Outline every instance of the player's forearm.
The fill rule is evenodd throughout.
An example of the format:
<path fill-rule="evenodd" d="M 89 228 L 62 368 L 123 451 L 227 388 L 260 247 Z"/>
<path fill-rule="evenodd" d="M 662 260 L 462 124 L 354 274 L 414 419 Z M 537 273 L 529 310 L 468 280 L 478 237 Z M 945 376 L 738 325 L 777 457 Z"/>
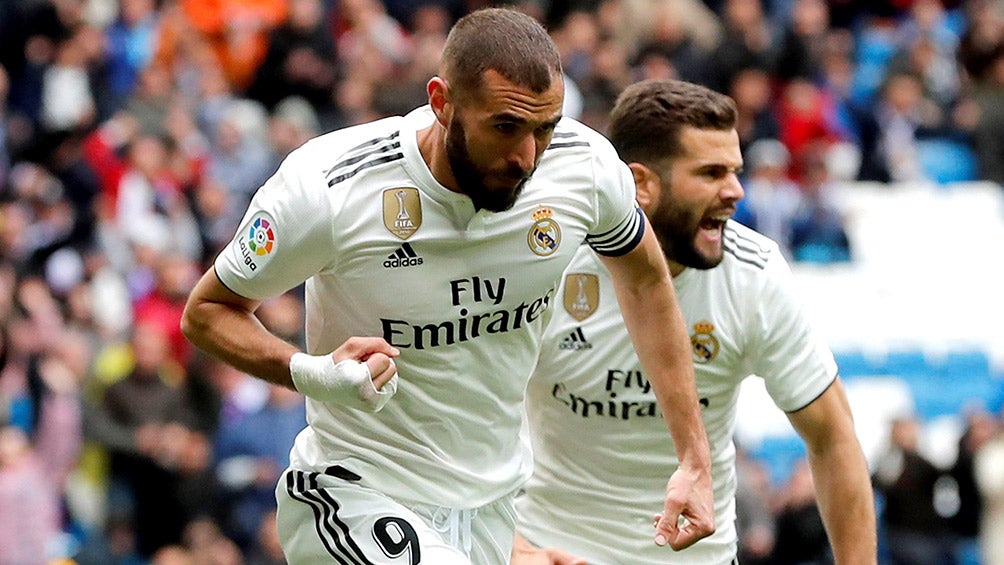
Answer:
<path fill-rule="evenodd" d="M 665 257 L 653 231 L 647 228 L 639 247 L 618 259 L 605 258 L 604 263 L 611 272 L 620 308 L 637 355 L 654 391 L 672 436 L 682 469 L 701 469 L 710 476 L 710 451 L 697 398 L 690 342 L 683 317 L 678 305 L 671 277 Z"/>
<path fill-rule="evenodd" d="M 666 286 L 659 284 L 638 295 L 626 297 L 622 308 L 636 351 L 655 393 L 673 440 L 682 467 L 710 467 L 710 452 L 698 402 L 689 338 L 683 318 L 677 306 L 671 283 L 666 281 Z"/>
<path fill-rule="evenodd" d="M 182 322 L 182 329 L 187 338 L 195 345 L 210 354 L 245 372 L 277 385 L 293 388 L 289 368 L 290 357 L 299 349 L 271 334 L 252 313 L 231 305 L 199 299 L 193 296 L 186 307 Z"/>
<path fill-rule="evenodd" d="M 866 463 L 856 438 L 851 436 L 843 438 L 834 438 L 832 446 L 814 453 L 810 448 L 809 459 L 819 508 L 837 564 L 862 564 L 877 563 L 877 540 L 874 501 Z"/>

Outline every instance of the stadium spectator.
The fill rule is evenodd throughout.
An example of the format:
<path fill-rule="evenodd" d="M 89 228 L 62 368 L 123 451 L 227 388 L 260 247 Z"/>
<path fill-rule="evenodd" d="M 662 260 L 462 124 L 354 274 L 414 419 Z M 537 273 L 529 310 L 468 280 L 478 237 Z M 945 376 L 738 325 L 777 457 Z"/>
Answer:
<path fill-rule="evenodd" d="M 801 197 L 790 219 L 788 240 L 793 258 L 797 261 L 820 263 L 850 262 L 852 252 L 839 203 L 839 186 L 833 180 L 831 170 L 833 166 L 831 149 L 817 142 L 803 151 L 801 157 L 802 182 L 800 186 Z"/>
<path fill-rule="evenodd" d="M 771 485 L 768 470 L 758 461 L 751 458 L 747 452 L 737 445 L 736 452 L 737 483 L 736 494 L 736 528 L 738 535 L 738 552 L 737 557 L 742 563 L 752 565 L 768 565 L 776 542 L 776 520 L 771 504 L 771 498 L 774 490 Z"/>
<path fill-rule="evenodd" d="M 254 81 L 248 89 L 248 95 L 264 104 L 270 111 L 282 100 L 290 96 L 298 96 L 310 103 L 320 114 L 330 114 L 334 111 L 333 88 L 338 74 L 337 59 L 334 42 L 324 23 L 324 8 L 321 0 L 292 0 L 285 22 L 272 30 L 263 62 L 258 67 Z"/>
<path fill-rule="evenodd" d="M 829 6 L 825 0 L 794 0 L 791 9 L 791 18 L 785 27 L 777 48 L 778 52 L 775 63 L 775 76 L 784 82 L 797 77 L 816 82 L 822 79 L 827 36 L 829 29 Z"/>
<path fill-rule="evenodd" d="M 747 195 L 745 199 L 739 203 L 736 219 L 741 222 L 777 242 L 783 255 L 788 259 L 792 259 L 791 241 L 792 237 L 791 230 L 796 214 L 802 206 L 803 196 L 800 187 L 788 178 L 790 155 L 787 149 L 780 141 L 773 139 L 762 139 L 753 143 L 745 153 L 745 167 L 749 171 L 744 183 Z"/>
<path fill-rule="evenodd" d="M 958 451 L 955 463 L 950 470 L 950 476 L 955 480 L 959 502 L 958 510 L 950 519 L 954 533 L 958 536 L 957 547 L 957 554 L 961 556 L 970 555 L 979 556 L 979 543 L 980 523 L 983 513 L 983 496 L 977 483 L 975 464 L 976 455 L 998 432 L 998 424 L 993 415 L 980 407 L 968 409 L 965 420 L 966 426 L 958 443 Z"/>
<path fill-rule="evenodd" d="M 1004 125 L 1004 41 L 998 36 L 996 45 L 984 56 L 985 62 L 979 63 L 979 74 L 974 76 L 971 88 L 966 95 L 972 115 L 966 123 L 971 132 L 974 153 L 976 157 L 981 178 L 993 181 L 1004 186 L 1004 140 L 1000 134 Z M 976 67 L 978 63 L 972 62 L 971 66 Z"/>
<path fill-rule="evenodd" d="M 148 557 L 165 545 L 178 542 L 188 517 L 183 502 L 179 497 L 185 466 L 192 464 L 198 466 L 199 448 L 186 425 L 190 417 L 182 390 L 180 367 L 170 362 L 170 346 L 167 337 L 158 325 L 136 325 L 132 341 L 134 367 L 130 374 L 104 391 L 102 410 L 110 422 L 129 431 L 136 440 L 128 448 L 113 448 L 111 466 L 112 484 L 122 496 L 111 512 L 127 512 L 134 520 L 138 552 Z"/>
<path fill-rule="evenodd" d="M 938 514 L 934 504 L 935 489 L 942 472 L 917 451 L 921 424 L 913 415 L 896 418 L 891 424 L 889 449 L 878 460 L 873 478 L 876 489 L 882 495 L 884 502 L 881 519 L 885 525 L 890 563 L 894 565 L 941 565 L 954 562 L 954 548 L 948 522 Z"/>
<path fill-rule="evenodd" d="M 833 559 L 825 528 L 814 495 L 812 474 L 806 460 L 799 460 L 785 485 L 781 487 L 776 505 L 776 532 L 773 552 L 769 563 L 780 565 L 796 565 L 808 563 L 830 563 Z"/>
<path fill-rule="evenodd" d="M 980 523 L 980 537 L 981 557 L 987 565 L 999 565 L 1004 563 L 1004 422 L 999 418 L 997 424 L 997 430 L 993 438 L 979 448 L 974 457 L 974 469 L 977 485 L 983 498 L 983 512 Z"/>
<path fill-rule="evenodd" d="M 65 524 L 62 499 L 67 477 L 75 464 L 81 441 L 81 420 L 79 398 L 79 377 L 57 355 L 46 355 L 28 376 L 29 386 L 37 391 L 33 398 L 35 416 L 28 430 L 6 419 L 9 414 L 3 414 L 5 406 L 0 404 L 0 563 L 26 565 L 47 563 Z M 1 378 L 5 386 L 14 376 L 5 371 Z M 6 400 L 0 392 L 0 402 Z"/>
<path fill-rule="evenodd" d="M 765 16 L 762 3 L 758 0 L 724 0 L 721 16 L 725 33 L 708 60 L 714 62 L 710 69 L 711 76 L 705 78 L 706 84 L 719 92 L 727 92 L 734 77 L 741 70 L 752 67 L 772 68 L 774 60 L 772 40 L 775 32 L 771 28 L 771 24 Z"/>
<path fill-rule="evenodd" d="M 306 412 L 302 396 L 290 390 L 272 385 L 269 389 L 267 402 L 257 410 L 223 421 L 214 441 L 215 465 L 219 482 L 225 490 L 224 531 L 247 552 L 253 547 L 261 523 L 269 512 L 274 512 L 276 504 L 274 490 L 281 473 L 289 464 L 289 448 L 306 423 Z"/>

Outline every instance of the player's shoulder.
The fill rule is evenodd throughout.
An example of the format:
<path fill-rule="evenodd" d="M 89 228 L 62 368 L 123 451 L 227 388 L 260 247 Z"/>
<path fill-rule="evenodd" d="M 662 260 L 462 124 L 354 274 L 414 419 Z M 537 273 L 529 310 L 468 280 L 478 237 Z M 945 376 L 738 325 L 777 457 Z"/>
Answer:
<path fill-rule="evenodd" d="M 734 220 L 729 220 L 724 227 L 722 243 L 724 252 L 723 265 L 732 270 L 747 272 L 755 276 L 768 275 L 778 268 L 785 269 L 787 265 L 778 245 L 774 240 Z"/>
<path fill-rule="evenodd" d="M 390 153 L 396 151 L 400 154 L 400 138 L 405 119 L 397 115 L 362 124 L 355 125 L 339 129 L 314 137 L 292 152 L 290 158 L 303 162 L 311 162 L 321 165 L 326 171 L 354 164 L 364 160 L 366 155 L 376 152 Z"/>
<path fill-rule="evenodd" d="M 545 152 L 545 156 L 574 155 L 589 155 L 596 158 L 603 158 L 619 160 L 615 151 L 609 140 L 600 133 L 582 122 L 569 117 L 563 117 L 556 126 L 551 142 Z"/>

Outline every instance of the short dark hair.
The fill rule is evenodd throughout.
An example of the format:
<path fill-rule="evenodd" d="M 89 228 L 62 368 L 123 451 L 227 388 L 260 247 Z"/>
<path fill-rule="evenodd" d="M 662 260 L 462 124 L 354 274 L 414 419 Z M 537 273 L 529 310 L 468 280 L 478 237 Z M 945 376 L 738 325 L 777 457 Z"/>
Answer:
<path fill-rule="evenodd" d="M 553 76 L 561 73 L 561 62 L 558 50 L 543 26 L 530 16 L 514 10 L 501 8 L 488 8 L 475 11 L 461 18 L 453 27 L 448 36 L 442 56 L 440 72 L 449 82 L 452 89 L 460 94 L 475 92 L 482 85 L 484 72 L 492 68 L 509 81 L 538 93 L 545 92 L 551 85 Z"/>
<path fill-rule="evenodd" d="M 680 132 L 685 125 L 701 129 L 729 130 L 735 127 L 737 116 L 736 103 L 729 97 L 700 85 L 678 80 L 662 80 L 650 79 L 630 85 L 620 94 L 610 115 L 609 136 L 621 159 L 626 162 L 639 162 L 651 168 L 668 159 L 672 159 L 681 155 Z"/>

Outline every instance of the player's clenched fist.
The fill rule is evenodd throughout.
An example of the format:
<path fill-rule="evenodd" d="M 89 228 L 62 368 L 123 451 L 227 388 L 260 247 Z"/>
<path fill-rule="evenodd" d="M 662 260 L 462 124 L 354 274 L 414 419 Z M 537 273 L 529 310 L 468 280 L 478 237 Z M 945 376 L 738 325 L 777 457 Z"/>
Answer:
<path fill-rule="evenodd" d="M 393 360 L 400 352 L 380 338 L 352 337 L 333 352 L 325 355 L 293 354 L 290 360 L 290 373 L 294 385 L 299 392 L 316 400 L 335 403 L 372 412 L 380 411 L 396 392 L 398 379 L 396 366 Z"/>

